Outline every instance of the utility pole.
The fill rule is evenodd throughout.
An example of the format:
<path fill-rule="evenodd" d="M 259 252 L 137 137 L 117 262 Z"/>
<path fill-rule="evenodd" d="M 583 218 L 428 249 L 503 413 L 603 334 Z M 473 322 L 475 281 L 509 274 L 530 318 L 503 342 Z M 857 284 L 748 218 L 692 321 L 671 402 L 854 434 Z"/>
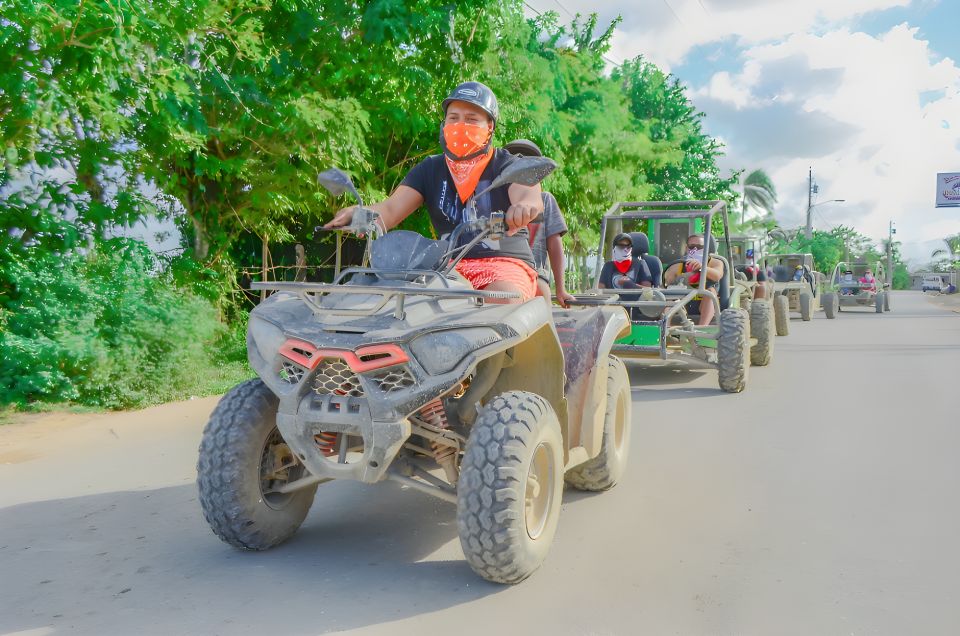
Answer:
<path fill-rule="evenodd" d="M 812 165 L 808 172 L 808 204 L 806 212 L 805 237 L 808 241 L 812 239 L 812 216 L 811 218 L 812 204 L 813 183 L 812 178 Z"/>
<path fill-rule="evenodd" d="M 892 242 L 892 236 L 896 233 L 896 229 L 893 226 L 892 220 L 890 220 L 888 230 L 887 257 L 887 265 L 886 280 L 887 284 L 892 286 L 893 271 L 892 258 L 893 251 Z"/>

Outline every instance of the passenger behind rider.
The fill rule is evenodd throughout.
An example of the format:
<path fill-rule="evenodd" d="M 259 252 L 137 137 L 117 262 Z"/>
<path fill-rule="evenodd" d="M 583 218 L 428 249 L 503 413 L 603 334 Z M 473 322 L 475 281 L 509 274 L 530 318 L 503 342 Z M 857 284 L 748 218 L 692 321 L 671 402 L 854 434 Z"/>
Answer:
<path fill-rule="evenodd" d="M 695 234 L 687 238 L 687 250 L 684 261 L 670 266 L 664 274 L 664 283 L 669 286 L 674 284 L 683 283 L 692 288 L 698 288 L 702 273 L 701 268 L 704 246 L 703 235 Z M 703 302 L 699 295 L 687 304 L 687 311 L 689 315 L 699 314 L 698 326 L 710 325 L 715 313 L 713 302 Z M 716 258 L 710 257 L 707 263 L 706 274 L 706 287 L 715 291 L 723 275 L 723 262 Z"/>
<path fill-rule="evenodd" d="M 563 215 L 554 196 L 548 192 L 541 192 L 544 208 L 542 221 L 528 225 L 530 233 L 530 241 L 535 267 L 538 273 L 538 294 L 544 297 L 549 303 L 550 297 L 549 279 L 546 275 L 548 260 L 555 287 L 558 304 L 564 308 L 569 308 L 568 303 L 576 299 L 566 291 L 564 278 L 565 262 L 562 238 L 568 231 Z M 542 157 L 542 152 L 534 142 L 524 139 L 517 139 L 506 144 L 503 149 L 515 155 Z"/>
<path fill-rule="evenodd" d="M 871 270 L 867 269 L 864 276 L 859 279 L 859 283 L 861 284 L 861 290 L 875 293 L 877 290 L 876 284 L 876 280 L 873 275 Z"/>
<path fill-rule="evenodd" d="M 496 96 L 487 86 L 478 82 L 465 82 L 456 87 L 442 103 L 444 117 L 440 131 L 441 154 L 429 156 L 414 167 L 386 200 L 368 206 L 380 215 L 379 219 L 385 231 L 397 225 L 422 205 L 426 206 L 433 226 L 439 236 L 447 235 L 465 219 L 466 202 L 474 192 L 487 186 L 517 158 L 504 150 L 493 148 L 492 140 L 499 112 Z M 507 184 L 490 191 L 477 202 L 477 216 L 489 217 L 492 211 L 503 211 L 508 230 L 499 241 L 481 241 L 455 268 L 478 290 L 517 292 L 522 298 L 499 301 L 517 303 L 532 299 L 537 293 L 537 276 L 528 240 L 527 224 L 544 211 L 540 185 Z M 325 227 L 341 227 L 350 223 L 356 206 L 350 206 L 339 211 Z"/>
<path fill-rule="evenodd" d="M 615 289 L 636 289 L 653 286 L 653 279 L 648 265 L 638 255 L 634 255 L 632 251 L 632 237 L 626 233 L 620 233 L 614 237 L 612 259 L 606 262 L 601 270 L 598 284 L 598 288 Z"/>

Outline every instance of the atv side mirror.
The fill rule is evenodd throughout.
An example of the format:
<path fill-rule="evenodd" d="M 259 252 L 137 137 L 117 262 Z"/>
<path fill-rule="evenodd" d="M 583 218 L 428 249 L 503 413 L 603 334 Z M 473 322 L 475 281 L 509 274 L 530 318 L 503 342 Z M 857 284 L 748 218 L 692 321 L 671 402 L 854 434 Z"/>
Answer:
<path fill-rule="evenodd" d="M 540 182 L 556 169 L 557 165 L 553 160 L 545 157 L 519 157 L 505 169 L 501 173 L 489 186 L 474 196 L 475 199 L 493 189 L 508 183 L 515 183 L 527 186 L 535 185 Z"/>
<path fill-rule="evenodd" d="M 318 182 L 334 196 L 338 196 L 349 191 L 357 201 L 360 206 L 364 205 L 362 199 L 351 180 L 349 176 L 338 168 L 331 168 L 318 174 Z"/>

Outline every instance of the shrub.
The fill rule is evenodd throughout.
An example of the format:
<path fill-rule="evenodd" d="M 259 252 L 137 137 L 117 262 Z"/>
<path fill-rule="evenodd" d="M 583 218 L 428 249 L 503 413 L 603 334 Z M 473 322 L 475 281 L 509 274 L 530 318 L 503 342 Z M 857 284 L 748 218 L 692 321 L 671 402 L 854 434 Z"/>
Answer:
<path fill-rule="evenodd" d="M 21 407 L 36 403 L 72 402 L 107 408 L 133 407 L 203 392 L 202 379 L 222 373 L 223 359 L 211 355 L 214 343 L 235 340 L 235 335 L 218 322 L 216 308 L 208 301 L 176 286 L 144 244 L 126 239 L 111 239 L 100 242 L 86 254 L 29 254 L 6 260 L 1 288 L 13 291 L 0 298 L 0 404 L 13 404 Z M 233 363 L 235 372 L 243 376 L 245 363 Z M 236 362 L 236 353 L 231 350 L 229 357 Z"/>

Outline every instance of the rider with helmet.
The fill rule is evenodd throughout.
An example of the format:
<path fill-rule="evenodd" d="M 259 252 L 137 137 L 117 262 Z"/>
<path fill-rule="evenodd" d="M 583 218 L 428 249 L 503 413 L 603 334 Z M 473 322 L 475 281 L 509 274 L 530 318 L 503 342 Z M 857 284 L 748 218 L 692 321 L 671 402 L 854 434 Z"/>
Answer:
<path fill-rule="evenodd" d="M 480 82 L 470 81 L 458 85 L 442 103 L 444 114 L 440 135 L 441 154 L 429 156 L 413 167 L 387 200 L 368 206 L 379 214 L 384 231 L 394 227 L 421 206 L 425 205 L 438 236 L 448 234 L 465 219 L 466 203 L 472 194 L 488 186 L 516 158 L 505 150 L 494 148 L 492 139 L 499 113 L 497 98 L 491 89 Z M 528 239 L 527 225 L 543 211 L 540 185 L 505 184 L 488 192 L 477 200 L 477 214 L 482 217 L 494 211 L 503 211 L 508 230 L 498 242 L 480 241 L 457 266 L 457 270 L 477 289 L 516 292 L 522 297 L 503 302 L 521 302 L 533 298 L 537 292 L 537 276 Z M 355 205 L 339 211 L 325 227 L 339 227 L 351 223 Z"/>

